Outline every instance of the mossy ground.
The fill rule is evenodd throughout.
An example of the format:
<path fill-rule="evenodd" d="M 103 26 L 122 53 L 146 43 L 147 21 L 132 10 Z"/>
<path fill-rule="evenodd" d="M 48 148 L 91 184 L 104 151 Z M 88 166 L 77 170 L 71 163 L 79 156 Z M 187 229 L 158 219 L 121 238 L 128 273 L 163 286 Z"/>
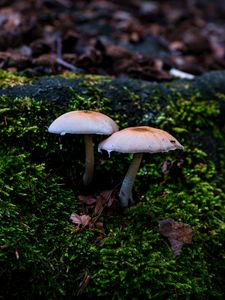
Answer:
<path fill-rule="evenodd" d="M 81 185 L 84 157 L 82 136 L 66 136 L 62 137 L 48 133 L 47 128 L 56 117 L 65 112 L 65 108 L 59 104 L 27 98 L 12 99 L 2 96 L 0 102 L 0 223 L 1 298 L 7 299 L 90 299 L 224 299 L 225 243 L 225 212 L 224 155 L 225 144 L 224 133 L 218 124 L 219 104 L 223 97 L 206 101 L 198 93 L 188 98 L 184 98 L 176 92 L 164 99 L 164 110 L 157 111 L 159 95 L 149 100 L 155 103 L 154 118 L 149 110 L 148 103 L 140 107 L 139 96 L 124 87 L 127 96 L 137 108 L 136 124 L 150 124 L 169 131 L 185 146 L 184 152 L 175 151 L 167 154 L 145 155 L 135 183 L 134 191 L 137 199 L 137 204 L 123 211 L 115 210 L 109 214 L 105 209 L 100 217 L 105 229 L 99 231 L 92 228 L 76 231 L 69 221 L 69 217 L 72 212 L 80 213 L 82 209 L 77 197 L 81 193 L 96 193 L 120 185 L 131 159 L 128 155 L 112 153 L 110 158 L 97 153 L 97 144 L 102 138 L 94 137 L 96 165 L 94 182 L 89 191 L 85 191 Z M 73 91 L 73 98 L 67 110 L 80 109 L 98 110 L 112 117 L 121 128 L 126 127 L 130 119 L 126 113 L 120 114 L 109 107 L 109 101 L 98 87 L 87 81 L 88 88 L 84 96 Z M 168 241 L 159 233 L 158 222 L 167 217 L 190 225 L 194 233 L 192 244 L 183 248 L 179 257 L 173 257 Z M 162 166 L 166 160 L 169 164 L 169 169 L 163 173 Z"/>
<path fill-rule="evenodd" d="M 0 87 L 13 87 L 11 86 L 27 83 L 31 80 L 26 77 L 21 75 L 20 75 L 16 73 L 10 72 L 10 73 L 1 69 L 0 70 Z"/>

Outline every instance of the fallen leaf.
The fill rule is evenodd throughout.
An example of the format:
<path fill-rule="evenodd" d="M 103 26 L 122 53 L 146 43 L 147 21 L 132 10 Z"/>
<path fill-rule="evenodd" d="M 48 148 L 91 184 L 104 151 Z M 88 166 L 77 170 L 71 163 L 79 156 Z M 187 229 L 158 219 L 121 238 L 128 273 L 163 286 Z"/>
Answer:
<path fill-rule="evenodd" d="M 112 205 L 116 200 L 116 198 L 112 195 L 113 191 L 114 190 L 107 190 L 102 192 L 96 197 L 96 201 L 95 212 L 94 210 L 95 215 L 97 215 L 101 213 L 105 206 L 106 207 L 111 207 Z"/>
<path fill-rule="evenodd" d="M 173 254 L 175 257 L 179 255 L 181 250 L 184 245 L 189 245 L 192 241 L 192 230 L 190 226 L 181 222 L 177 222 L 171 218 L 170 218 L 159 221 L 159 232 L 169 240 Z"/>
<path fill-rule="evenodd" d="M 84 215 L 79 215 L 75 213 L 72 213 L 70 217 L 70 219 L 74 225 L 79 226 L 85 227 L 90 225 L 91 217 L 88 215 L 82 214 Z"/>
<path fill-rule="evenodd" d="M 79 195 L 78 197 L 79 201 L 83 203 L 84 204 L 89 205 L 87 206 L 92 205 L 95 203 L 96 203 L 96 197 L 95 197 L 92 195 L 85 196 L 83 195 Z"/>
<path fill-rule="evenodd" d="M 97 215 L 101 214 L 102 211 L 105 205 L 104 199 L 101 199 L 103 198 L 98 196 L 97 199 L 94 211 L 94 214 Z"/>

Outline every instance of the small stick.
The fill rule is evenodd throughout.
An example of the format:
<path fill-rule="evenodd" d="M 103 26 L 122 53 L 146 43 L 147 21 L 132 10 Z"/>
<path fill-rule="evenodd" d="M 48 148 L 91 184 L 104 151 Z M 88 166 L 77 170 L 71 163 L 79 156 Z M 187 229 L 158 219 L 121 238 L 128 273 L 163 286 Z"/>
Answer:
<path fill-rule="evenodd" d="M 81 73 L 83 70 L 65 61 L 62 57 L 62 41 L 59 33 L 57 33 L 56 36 L 55 41 L 56 39 L 56 53 L 57 57 L 56 58 L 56 62 L 60 65 L 61 65 L 66 68 L 76 73 Z"/>

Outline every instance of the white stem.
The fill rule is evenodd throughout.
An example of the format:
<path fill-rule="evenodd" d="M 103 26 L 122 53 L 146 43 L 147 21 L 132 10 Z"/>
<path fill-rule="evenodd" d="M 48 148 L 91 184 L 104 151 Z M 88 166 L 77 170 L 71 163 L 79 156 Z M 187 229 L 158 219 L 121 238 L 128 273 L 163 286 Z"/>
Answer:
<path fill-rule="evenodd" d="M 83 176 L 83 182 L 86 186 L 90 184 L 92 180 L 93 176 L 94 168 L 94 151 L 92 139 L 92 135 L 90 135 L 86 134 L 85 136 L 84 134 L 85 149 L 86 155 L 85 168 L 85 172 Z"/>
<path fill-rule="evenodd" d="M 135 153 L 133 157 L 133 159 L 128 170 L 124 179 L 119 193 L 120 205 L 123 207 L 128 207 L 129 201 L 129 200 L 133 201 L 132 196 L 132 190 L 133 186 L 136 176 L 138 170 L 142 159 L 143 153 Z"/>

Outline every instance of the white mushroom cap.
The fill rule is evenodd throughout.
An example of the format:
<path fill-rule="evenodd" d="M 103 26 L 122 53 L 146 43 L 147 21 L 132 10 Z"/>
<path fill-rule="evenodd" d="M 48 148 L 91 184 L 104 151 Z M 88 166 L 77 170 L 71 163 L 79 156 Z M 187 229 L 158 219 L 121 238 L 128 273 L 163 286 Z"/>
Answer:
<path fill-rule="evenodd" d="M 183 146 L 171 135 L 165 131 L 158 129 L 146 126 L 140 126 L 138 127 L 134 127 L 126 128 L 117 132 L 116 132 L 106 139 L 99 144 L 98 151 L 105 150 L 109 153 L 113 151 L 124 153 L 142 153 L 146 152 L 150 153 L 163 152 L 167 152 L 171 150 L 179 149 L 183 150 Z"/>
<path fill-rule="evenodd" d="M 109 135 L 116 131 L 118 131 L 118 127 L 114 121 L 109 117 L 99 112 L 83 110 L 79 111 L 74 111 L 68 112 L 62 115 L 52 122 L 52 123 L 48 129 L 49 132 L 58 134 L 63 135 L 67 133 L 72 134 L 94 134 Z"/>

